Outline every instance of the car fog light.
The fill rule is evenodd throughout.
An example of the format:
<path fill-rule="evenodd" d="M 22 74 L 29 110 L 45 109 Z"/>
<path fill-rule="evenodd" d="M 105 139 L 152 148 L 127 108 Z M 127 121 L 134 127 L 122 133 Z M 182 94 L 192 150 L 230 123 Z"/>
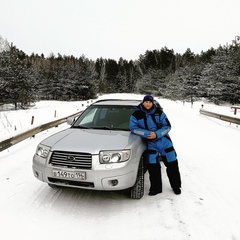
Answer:
<path fill-rule="evenodd" d="M 111 185 L 114 186 L 118 185 L 118 180 L 116 178 L 115 180 L 111 180 Z"/>

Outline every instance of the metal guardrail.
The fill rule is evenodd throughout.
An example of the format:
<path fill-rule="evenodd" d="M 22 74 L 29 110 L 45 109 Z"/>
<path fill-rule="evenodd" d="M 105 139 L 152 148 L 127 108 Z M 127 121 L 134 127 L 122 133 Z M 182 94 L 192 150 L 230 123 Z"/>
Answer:
<path fill-rule="evenodd" d="M 240 125 L 240 118 L 230 117 L 232 116 L 223 115 L 219 114 L 204 110 L 205 109 L 200 109 L 200 113 L 204 115 L 216 118 L 221 120 L 224 121 L 237 124 Z"/>
<path fill-rule="evenodd" d="M 67 118 L 72 117 L 74 117 L 80 115 L 82 111 L 77 113 L 76 113 L 66 117 L 41 125 L 25 132 L 17 135 L 8 139 L 4 140 L 5 141 L 0 142 L 0 152 L 22 141 L 30 137 L 34 136 L 34 135 L 50 128 L 55 127 L 67 121 Z"/>

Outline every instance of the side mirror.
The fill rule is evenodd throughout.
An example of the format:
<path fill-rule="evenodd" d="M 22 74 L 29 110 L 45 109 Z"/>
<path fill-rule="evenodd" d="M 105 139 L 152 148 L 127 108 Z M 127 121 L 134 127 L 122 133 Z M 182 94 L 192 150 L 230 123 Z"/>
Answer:
<path fill-rule="evenodd" d="M 75 118 L 73 117 L 68 117 L 66 122 L 67 122 L 68 125 L 72 125 L 75 120 Z"/>

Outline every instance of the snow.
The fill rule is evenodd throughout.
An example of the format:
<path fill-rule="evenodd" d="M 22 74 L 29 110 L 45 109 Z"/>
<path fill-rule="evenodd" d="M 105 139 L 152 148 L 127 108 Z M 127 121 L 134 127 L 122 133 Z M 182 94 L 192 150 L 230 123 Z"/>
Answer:
<path fill-rule="evenodd" d="M 32 157 L 39 142 L 46 137 L 69 126 L 64 124 L 40 133 L 33 138 L 29 138 L 0 153 L 0 222 L 2 239 L 9 240 L 20 238 L 27 240 L 54 239 L 58 240 L 75 239 L 95 239 L 116 240 L 121 239 L 156 240 L 160 239 L 195 240 L 209 239 L 214 240 L 227 239 L 240 240 L 240 193 L 238 185 L 240 181 L 239 166 L 239 144 L 240 130 L 238 126 L 202 115 L 198 112 L 203 103 L 206 110 L 217 112 L 239 118 L 239 112 L 234 115 L 230 105 L 218 106 L 205 102 L 185 103 L 155 98 L 160 102 L 172 125 L 170 134 L 177 152 L 182 180 L 182 195 L 175 195 L 171 190 L 166 174 L 165 168 L 162 164 L 163 193 L 151 197 L 147 195 L 149 187 L 148 175 L 146 173 L 145 194 L 142 199 L 138 200 L 129 199 L 125 192 L 106 192 L 66 188 L 52 189 L 46 184 L 35 179 L 32 173 Z M 32 108 L 27 110 L 0 112 L 1 127 L 0 132 L 0 141 L 36 125 L 69 115 L 85 108 L 89 102 L 63 102 L 41 101 Z M 126 94 L 103 95 L 99 98 L 135 98 L 142 99 L 142 95 Z M 34 116 L 35 123 L 31 125 L 31 116 Z M 55 118 L 55 110 L 57 110 L 57 115 Z"/>

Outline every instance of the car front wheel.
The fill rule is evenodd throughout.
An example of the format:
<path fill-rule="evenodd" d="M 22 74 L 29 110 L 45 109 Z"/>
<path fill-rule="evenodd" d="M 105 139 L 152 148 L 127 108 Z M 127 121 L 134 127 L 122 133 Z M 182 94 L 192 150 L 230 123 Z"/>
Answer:
<path fill-rule="evenodd" d="M 143 197 L 144 193 L 144 172 L 143 157 L 142 157 L 139 164 L 138 172 L 136 181 L 133 187 L 130 188 L 130 197 L 133 199 L 141 199 Z"/>

